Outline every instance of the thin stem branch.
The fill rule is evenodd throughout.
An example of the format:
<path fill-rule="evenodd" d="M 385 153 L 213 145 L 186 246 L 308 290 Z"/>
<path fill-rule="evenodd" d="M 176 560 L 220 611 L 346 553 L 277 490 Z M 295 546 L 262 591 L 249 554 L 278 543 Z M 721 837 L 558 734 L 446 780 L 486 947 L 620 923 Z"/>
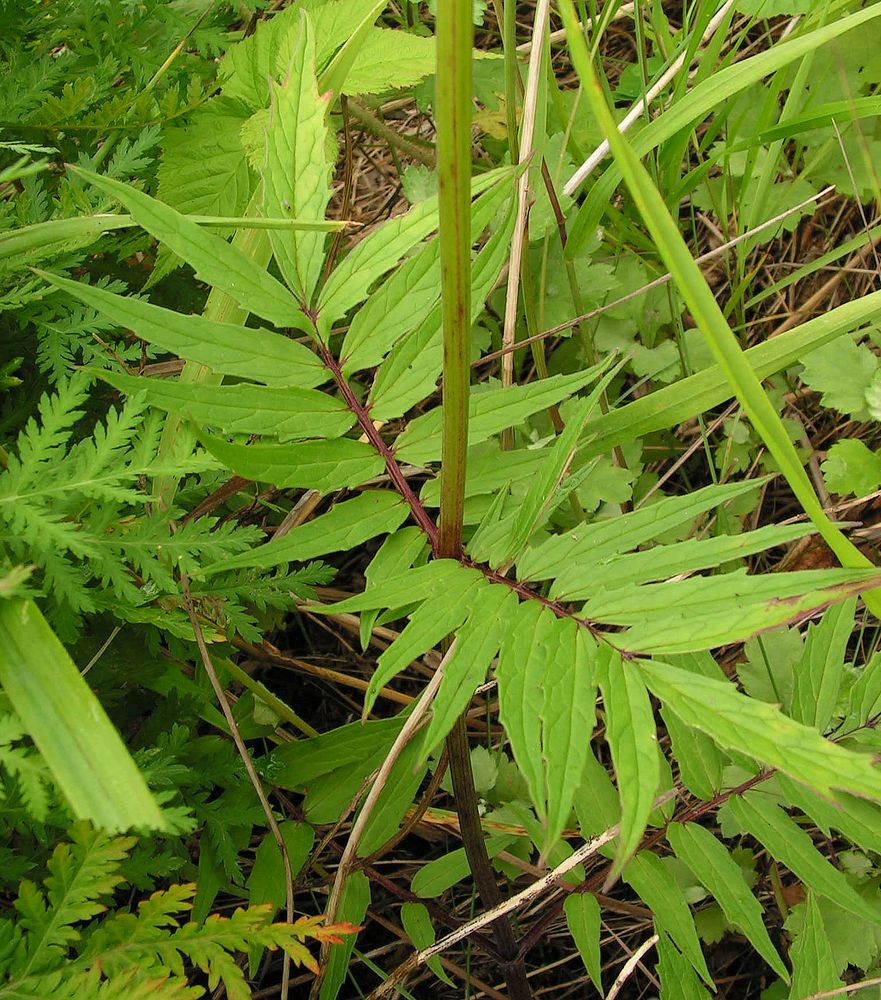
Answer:
<path fill-rule="evenodd" d="M 286 900 L 286 921 L 292 924 L 294 917 L 294 903 L 292 870 L 286 844 L 250 755 L 239 730 L 230 705 L 222 686 L 210 655 L 199 619 L 190 593 L 188 576 L 181 572 L 181 586 L 184 606 L 192 626 L 201 660 L 225 719 L 234 743 L 244 765 L 250 781 L 256 793 L 270 830 L 280 852 L 284 871 Z M 288 1000 L 290 985 L 290 957 L 285 953 L 283 960 L 280 1000 Z"/>

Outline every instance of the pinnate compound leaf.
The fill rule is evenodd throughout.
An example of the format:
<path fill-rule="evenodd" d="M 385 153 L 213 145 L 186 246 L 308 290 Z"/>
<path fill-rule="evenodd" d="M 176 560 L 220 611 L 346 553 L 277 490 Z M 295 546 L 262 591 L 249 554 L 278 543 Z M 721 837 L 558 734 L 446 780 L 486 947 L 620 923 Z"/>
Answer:
<path fill-rule="evenodd" d="M 822 732 L 827 728 L 836 707 L 844 673 L 844 662 L 848 642 L 853 628 L 856 600 L 854 598 L 828 608 L 820 623 L 809 626 L 802 655 L 795 666 L 793 691 L 790 714 L 793 718 Z"/>
<path fill-rule="evenodd" d="M 619 653 L 608 646 L 600 646 L 602 657 L 598 665 L 598 678 L 603 697 L 607 739 L 611 753 L 621 805 L 620 835 L 616 853 L 614 871 L 618 873 L 636 849 L 645 830 L 661 777 L 654 716 L 643 678 L 633 664 L 623 662 Z"/>
<path fill-rule="evenodd" d="M 853 889 L 843 873 L 826 860 L 814 846 L 809 835 L 784 812 L 782 808 L 759 791 L 751 791 L 742 796 L 731 797 L 726 806 L 740 827 L 758 840 L 772 856 L 781 862 L 795 874 L 805 886 L 826 897 L 860 918 L 877 924 L 881 923 L 881 907 L 873 906 Z"/>
<path fill-rule="evenodd" d="M 499 650 L 505 631 L 511 627 L 518 608 L 517 598 L 509 588 L 494 583 L 477 591 L 468 620 L 460 627 L 456 635 L 456 645 L 445 665 L 443 678 L 432 707 L 432 717 L 422 744 L 421 759 L 425 759 L 449 732 L 458 717 L 466 708 L 476 689 L 484 680 L 489 667 Z"/>
<path fill-rule="evenodd" d="M 661 1000 L 709 1000 L 709 995 L 698 978 L 691 964 L 679 951 L 666 934 L 661 932 L 657 943 L 658 961 L 657 970 L 661 984 Z"/>
<path fill-rule="evenodd" d="M 316 79 L 314 31 L 310 17 L 304 10 L 300 15 L 299 29 L 285 80 L 281 85 L 273 84 L 269 124 L 266 131 L 265 161 L 262 173 L 264 214 L 269 218 L 290 216 L 306 219 L 323 220 L 331 192 L 330 183 L 331 164 L 326 154 L 328 100 L 320 96 Z M 304 308 L 309 306 L 323 266 L 325 233 L 271 230 L 269 236 L 278 268 Z"/>
<path fill-rule="evenodd" d="M 814 892 L 809 890 L 806 901 L 804 925 L 789 951 L 793 969 L 790 999 L 795 1000 L 826 991 L 834 990 L 843 985 L 838 973 L 830 942 L 823 923 L 823 919 Z"/>
<path fill-rule="evenodd" d="M 297 386 L 308 389 L 328 381 L 330 376 L 317 357 L 306 347 L 279 334 L 260 328 L 256 329 L 210 320 L 202 316 L 177 313 L 135 298 L 117 295 L 100 288 L 39 271 L 45 281 L 62 289 L 156 347 L 207 367 L 217 373 L 277 386 Z"/>
<path fill-rule="evenodd" d="M 667 933 L 694 969 L 711 988 L 714 984 L 703 955 L 692 915 L 682 890 L 669 869 L 659 857 L 649 851 L 643 851 L 634 856 L 622 872 L 622 877 L 636 892 L 652 911 L 657 929 Z"/>
<path fill-rule="evenodd" d="M 599 904 L 593 894 L 588 892 L 573 892 L 566 897 L 563 907 L 569 931 L 572 936 L 587 972 L 597 989 L 602 993 L 600 938 L 601 926 L 601 917 Z"/>
<path fill-rule="evenodd" d="M 424 601 L 410 616 L 410 620 L 398 638 L 381 654 L 365 695 L 364 712 L 365 716 L 371 711 L 379 691 L 392 678 L 461 625 L 468 616 L 479 593 L 487 584 L 484 577 L 476 570 L 465 570 L 453 576 L 445 590 L 435 598 Z"/>
<path fill-rule="evenodd" d="M 397 495 L 389 491 L 366 491 L 355 498 L 338 503 L 328 512 L 294 528 L 280 539 L 271 541 L 257 548 L 206 567 L 203 572 L 205 576 L 232 569 L 256 567 L 267 568 L 290 562 L 306 562 L 319 556 L 338 551 L 347 551 L 378 535 L 395 531 L 407 517 L 408 509 Z"/>
<path fill-rule="evenodd" d="M 881 800 L 881 774 L 868 757 L 847 750 L 825 739 L 814 729 L 795 722 L 774 706 L 743 695 L 729 682 L 699 675 L 668 664 L 638 660 L 638 667 L 652 693 L 684 723 L 708 735 L 722 748 L 740 753 L 776 769 L 822 794 L 831 795 L 833 788 L 871 799 Z"/>
<path fill-rule="evenodd" d="M 221 237 L 204 229 L 172 208 L 121 182 L 77 167 L 70 167 L 74 172 L 123 204 L 136 222 L 194 268 L 198 278 L 226 293 L 245 309 L 281 327 L 305 328 L 305 320 L 290 292 L 256 262 Z"/>
<path fill-rule="evenodd" d="M 711 832 L 693 823 L 671 823 L 667 831 L 667 838 L 677 857 L 687 865 L 697 879 L 718 902 L 728 922 L 738 928 L 770 966 L 785 980 L 789 980 L 788 972 L 770 939 L 764 923 L 762 907 L 745 883 L 741 870 L 724 845 L 717 840 Z"/>
<path fill-rule="evenodd" d="M 381 473 L 385 467 L 383 460 L 368 443 L 346 438 L 339 438 L 326 441 L 310 441 L 288 444 L 266 443 L 240 444 L 203 434 L 199 437 L 203 446 L 229 469 L 248 480 L 270 483 L 279 488 L 293 488 L 314 489 L 324 493 L 358 486 Z"/>
<path fill-rule="evenodd" d="M 354 424 L 354 416 L 341 402 L 319 391 L 294 387 L 274 387 L 245 384 L 222 386 L 184 383 L 178 380 L 136 377 L 110 371 L 97 371 L 96 375 L 116 388 L 130 395 L 141 393 L 150 404 L 165 411 L 182 414 L 202 425 L 206 424 L 230 433 L 259 434 L 297 439 L 306 438 L 336 438 L 347 432 Z"/>

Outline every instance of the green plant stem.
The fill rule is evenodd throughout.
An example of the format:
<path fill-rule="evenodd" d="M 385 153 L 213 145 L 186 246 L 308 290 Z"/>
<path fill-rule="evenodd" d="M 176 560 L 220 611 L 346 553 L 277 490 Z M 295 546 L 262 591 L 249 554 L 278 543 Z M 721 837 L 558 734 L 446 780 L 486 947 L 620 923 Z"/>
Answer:
<path fill-rule="evenodd" d="M 443 438 L 438 545 L 436 551 L 439 557 L 461 558 L 462 532 L 468 428 L 470 378 L 469 347 L 471 305 L 470 274 L 470 134 L 472 87 L 472 0 L 450 0 L 437 6 L 437 80 L 436 103 L 439 195 L 439 222 L 444 356 L 443 361 Z M 500 903 L 500 894 L 486 849 L 473 779 L 465 716 L 458 719 L 446 741 L 463 846 L 476 887 L 484 906 L 490 909 Z M 494 933 L 512 1000 L 528 1000 L 531 994 L 523 962 L 517 959 L 517 944 L 510 921 L 505 917 L 494 923 Z"/>
<path fill-rule="evenodd" d="M 469 344 L 471 305 L 470 274 L 470 134 L 472 79 L 472 28 L 470 0 L 451 0 L 439 7 L 437 22 L 437 54 L 438 64 L 436 105 L 438 148 L 439 212 L 443 332 L 443 444 L 438 555 L 457 559 L 461 553 L 461 538 L 468 428 L 468 401 L 470 381 Z"/>

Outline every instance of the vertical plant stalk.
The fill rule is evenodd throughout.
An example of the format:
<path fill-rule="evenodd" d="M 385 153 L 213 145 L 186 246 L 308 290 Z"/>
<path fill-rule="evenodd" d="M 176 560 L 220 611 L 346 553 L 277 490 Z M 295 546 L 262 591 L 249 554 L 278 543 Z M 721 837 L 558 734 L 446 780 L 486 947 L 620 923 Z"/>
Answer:
<path fill-rule="evenodd" d="M 443 332 L 443 441 L 440 496 L 439 556 L 457 558 L 461 553 L 461 538 L 468 428 L 470 372 L 469 349 L 471 303 L 470 262 L 470 167 L 471 157 L 472 43 L 473 31 L 470 0 L 448 0 L 437 8 L 437 124 L 439 211 Z"/>
<path fill-rule="evenodd" d="M 470 187 L 473 24 L 471 0 L 447 0 L 437 6 L 437 81 L 436 102 L 439 196 L 439 219 L 444 357 L 443 368 L 443 436 L 439 532 L 436 552 L 439 557 L 460 558 L 462 551 L 462 529 L 468 432 L 470 372 L 469 345 L 471 304 L 470 273 Z M 462 840 L 474 881 L 484 906 L 492 909 L 500 903 L 500 894 L 486 850 L 472 773 L 465 715 L 458 719 L 446 741 Z M 529 1000 L 531 993 L 522 961 L 517 960 L 517 942 L 507 917 L 495 924 L 494 933 L 499 951 L 505 960 L 504 973 L 512 1000 Z"/>

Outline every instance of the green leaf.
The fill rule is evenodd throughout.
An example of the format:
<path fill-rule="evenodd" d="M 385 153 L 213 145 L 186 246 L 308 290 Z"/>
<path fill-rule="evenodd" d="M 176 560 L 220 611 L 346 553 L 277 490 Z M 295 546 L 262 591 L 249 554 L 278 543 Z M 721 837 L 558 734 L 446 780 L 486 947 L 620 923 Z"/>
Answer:
<path fill-rule="evenodd" d="M 598 676 L 603 698 L 607 740 L 611 753 L 621 805 L 620 834 L 613 871 L 619 872 L 637 848 L 651 814 L 660 779 L 660 772 L 655 721 L 647 690 L 639 673 L 633 664 L 623 662 L 619 653 L 608 646 L 600 646 L 605 653 L 599 664 Z"/>
<path fill-rule="evenodd" d="M 440 293 L 440 247 L 438 239 L 433 239 L 400 265 L 387 280 L 381 283 L 354 316 L 340 351 L 343 372 L 348 375 L 380 363 L 395 344 L 422 324 L 429 314 L 436 316 L 436 329 L 440 332 L 440 315 L 437 309 Z M 511 194 L 504 185 L 496 185 L 476 198 L 472 208 L 471 227 L 472 239 L 477 240 Z M 478 288 L 475 297 L 481 297 Z"/>
<path fill-rule="evenodd" d="M 473 445 L 508 427 L 517 425 L 533 414 L 547 409 L 572 395 L 596 379 L 600 373 L 599 366 L 569 375 L 555 375 L 529 384 L 490 389 L 472 390 L 469 402 L 469 444 Z M 399 460 L 422 466 L 441 458 L 441 410 L 437 408 L 413 420 L 396 442 L 395 453 Z"/>
<path fill-rule="evenodd" d="M 569 931 L 572 936 L 587 972 L 598 991 L 603 992 L 601 973 L 602 969 L 600 947 L 601 917 L 599 905 L 594 895 L 589 892 L 572 892 L 565 898 L 563 907 Z"/>
<path fill-rule="evenodd" d="M 205 230 L 170 207 L 123 183 L 78 167 L 68 168 L 123 204 L 138 223 L 194 268 L 198 278 L 226 293 L 244 308 L 282 327 L 304 328 L 304 318 L 289 291 L 255 262 L 221 237 Z"/>
<path fill-rule="evenodd" d="M 622 877 L 636 892 L 652 911 L 658 931 L 666 932 L 702 979 L 712 988 L 714 984 L 703 955 L 692 915 L 682 890 L 667 865 L 651 851 L 643 851 L 634 856 L 622 872 Z"/>
<path fill-rule="evenodd" d="M 286 896 L 284 867 L 281 852 L 271 831 L 265 834 L 255 853 L 253 866 L 246 883 L 251 904 L 270 903 L 276 912 L 285 905 Z M 294 879 L 302 868 L 312 849 L 315 837 L 314 831 L 309 824 L 288 820 L 279 824 L 291 867 L 291 874 Z"/>
<path fill-rule="evenodd" d="M 762 907 L 746 885 L 740 868 L 723 845 L 707 830 L 693 823 L 681 824 L 672 822 L 667 829 L 667 838 L 677 857 L 688 866 L 696 878 L 719 903 L 729 923 L 735 926 L 745 935 L 756 950 L 783 980 L 789 981 L 788 972 L 773 945 L 764 924 Z"/>
<path fill-rule="evenodd" d="M 874 655 L 862 669 L 852 686 L 849 695 L 847 717 L 855 721 L 857 726 L 863 726 L 871 719 L 881 713 L 881 652 Z"/>
<path fill-rule="evenodd" d="M 706 733 L 722 748 L 742 753 L 803 783 L 823 794 L 830 794 L 835 788 L 875 800 L 881 799 L 881 776 L 867 757 L 847 750 L 825 739 L 814 729 L 802 725 L 790 719 L 774 706 L 744 696 L 729 682 L 711 679 L 667 664 L 639 660 L 638 667 L 651 691 L 687 725 Z"/>
<path fill-rule="evenodd" d="M 712 365 L 672 385 L 662 388 L 626 405 L 599 416 L 591 424 L 592 438 L 579 453 L 584 459 L 609 452 L 612 447 L 659 430 L 673 427 L 731 399 L 734 393 L 720 366 Z M 745 352 L 744 357 L 759 379 L 764 379 L 802 361 L 808 353 L 839 338 L 876 316 L 881 306 L 881 292 L 875 292 L 844 304 L 772 339 L 763 342 Z"/>
<path fill-rule="evenodd" d="M 828 451 L 826 459 L 821 466 L 826 487 L 831 492 L 841 495 L 853 494 L 859 496 L 865 496 L 876 490 L 881 483 L 881 454 L 869 449 L 861 439 L 845 439 L 837 441 Z"/>
<path fill-rule="evenodd" d="M 323 287 L 318 299 L 318 328 L 321 335 L 326 338 L 332 327 L 351 307 L 364 300 L 371 286 L 388 271 L 418 243 L 438 228 L 438 201 L 435 196 L 415 206 L 405 215 L 388 220 L 356 246 L 336 267 Z M 503 168 L 478 176 L 472 183 L 472 197 L 511 177 L 511 168 Z"/>
<path fill-rule="evenodd" d="M 416 949 L 422 950 L 435 943 L 436 933 L 427 909 L 422 903 L 408 901 L 402 904 L 400 911 L 402 926 Z M 450 987 L 455 985 L 441 965 L 440 956 L 433 956 L 426 963 L 435 975 Z"/>
<path fill-rule="evenodd" d="M 407 517 L 408 509 L 396 494 L 388 491 L 365 491 L 355 498 L 335 504 L 329 512 L 294 528 L 280 539 L 271 541 L 253 550 L 210 565 L 202 571 L 205 576 L 234 569 L 252 567 L 267 568 L 290 562 L 304 562 L 332 552 L 349 550 L 373 537 L 396 530 Z"/>
<path fill-rule="evenodd" d="M 527 543 L 534 530 L 543 523 L 558 491 L 563 488 L 577 449 L 577 444 L 584 426 L 615 373 L 607 373 L 587 398 L 577 400 L 564 428 L 548 451 L 540 470 L 533 478 L 528 491 L 520 506 L 510 530 L 503 554 L 498 553 L 493 561 L 495 565 L 514 559 Z"/>
<path fill-rule="evenodd" d="M 335 1000 L 348 972 L 352 952 L 356 942 L 356 934 L 347 934 L 342 938 L 342 943 L 334 945 L 329 952 L 319 993 L 319 1000 Z M 357 870 L 350 873 L 345 883 L 336 916 L 336 920 L 360 925 L 370 903 L 370 884 L 365 874 Z"/>
<path fill-rule="evenodd" d="M 587 757 L 590 753 L 590 740 L 596 721 L 597 659 L 600 654 L 596 644 L 587 631 L 570 619 L 563 619 L 556 622 L 557 651 L 550 649 L 550 664 L 554 674 L 545 678 L 543 703 L 541 712 L 542 734 L 542 753 L 544 760 L 547 807 L 547 824 L 544 851 L 548 850 L 558 839 L 567 825 L 576 791 L 581 781 Z"/>
<path fill-rule="evenodd" d="M 323 493 L 329 493 L 339 489 L 355 487 L 380 474 L 385 468 L 384 461 L 368 443 L 346 438 L 285 444 L 268 443 L 236 444 L 204 434 L 199 439 L 205 448 L 228 468 L 245 479 L 269 483 L 281 489 L 290 488 L 314 489 Z"/>
<path fill-rule="evenodd" d="M 790 713 L 794 719 L 824 732 L 835 711 L 844 674 L 844 662 L 851 633 L 853 629 L 856 602 L 854 598 L 828 608 L 820 623 L 809 626 L 802 656 L 795 667 L 793 694 Z"/>
<path fill-rule="evenodd" d="M 713 577 L 697 577 L 600 593 L 585 604 L 582 614 L 592 621 L 621 625 L 634 625 L 622 637 L 622 647 L 632 652 L 678 653 L 708 649 L 748 638 L 757 632 L 787 623 L 876 585 L 878 570 L 818 570 L 751 576 L 739 571 Z"/>
<path fill-rule="evenodd" d="M 800 380 L 820 393 L 822 406 L 834 409 L 858 419 L 864 419 L 868 415 L 866 393 L 870 388 L 878 368 L 878 359 L 865 344 L 857 345 L 852 338 L 843 338 L 811 352 L 805 360 Z"/>
<path fill-rule="evenodd" d="M 455 721 L 468 705 L 477 687 L 484 681 L 488 668 L 498 652 L 504 634 L 517 612 L 517 598 L 509 588 L 496 584 L 482 588 L 477 593 L 468 619 L 457 631 L 455 648 L 446 663 L 441 684 L 432 706 L 432 717 L 422 744 L 421 759 L 426 758 L 451 730 Z"/>
<path fill-rule="evenodd" d="M 271 85 L 272 100 L 266 133 L 265 160 L 262 172 L 264 215 L 281 217 L 289 215 L 323 221 L 331 193 L 330 183 L 331 165 L 326 154 L 328 100 L 319 96 L 315 64 L 315 45 L 311 19 L 304 11 L 300 13 L 298 33 L 284 83 Z M 270 231 L 274 257 L 283 276 L 304 309 L 309 306 L 323 267 L 325 234 Z"/>
<path fill-rule="evenodd" d="M 0 684 L 43 758 L 76 817 L 90 820 L 95 826 L 114 831 L 136 828 L 167 829 L 167 823 L 121 738 L 70 657 L 32 600 L 0 600 Z"/>
<path fill-rule="evenodd" d="M 208 102 L 187 118 L 185 125 L 163 128 L 162 139 L 163 150 L 157 174 L 159 199 L 184 214 L 220 215 L 235 216 L 243 214 L 251 196 L 252 182 L 247 156 L 240 137 L 241 128 L 246 120 L 241 105 L 221 97 Z"/>
<path fill-rule="evenodd" d="M 667 497 L 611 520 L 580 524 L 564 535 L 556 536 L 525 552 L 518 561 L 518 578 L 522 580 L 542 580 L 562 577 L 573 564 L 582 565 L 609 558 L 636 548 L 659 536 L 688 524 L 702 514 L 756 488 L 759 484 L 756 480 L 702 488 L 684 496 Z"/>
<path fill-rule="evenodd" d="M 430 599 L 422 603 L 410 616 L 410 620 L 398 638 L 380 656 L 366 692 L 363 713 L 365 717 L 371 712 L 379 690 L 401 671 L 461 625 L 470 613 L 474 602 L 483 587 L 487 586 L 485 579 L 478 571 L 465 571 L 452 577 L 441 599 Z"/>
<path fill-rule="evenodd" d="M 328 381 L 330 375 L 313 352 L 306 347 L 279 334 L 260 328 L 244 328 L 240 325 L 213 321 L 201 316 L 178 313 L 135 298 L 116 295 L 105 290 L 40 271 L 40 276 L 49 283 L 64 290 L 154 346 L 173 353 L 184 359 L 203 365 L 220 374 L 249 379 L 269 385 L 311 388 Z"/>
<path fill-rule="evenodd" d="M 657 545 L 642 551 L 597 558 L 593 561 L 572 560 L 557 577 L 550 590 L 550 596 L 557 600 L 583 600 L 600 590 L 611 591 L 649 582 L 667 579 L 682 573 L 692 573 L 705 569 L 714 569 L 727 563 L 802 538 L 813 530 L 807 525 L 768 525 L 758 529 L 731 536 L 725 535 L 701 539 L 690 539 L 668 545 Z"/>
<path fill-rule="evenodd" d="M 711 801 L 722 787 L 724 759 L 717 746 L 709 736 L 683 723 L 681 719 L 665 705 L 661 712 L 672 746 L 673 756 L 679 767 L 679 775 L 686 788 L 703 801 Z M 676 664 L 685 670 L 701 675 L 719 679 L 723 676 L 712 656 L 708 653 L 698 654 L 684 654 L 676 658 Z"/>
<path fill-rule="evenodd" d="M 166 411 L 182 414 L 202 425 L 206 424 L 230 433 L 255 434 L 293 438 L 336 438 L 347 432 L 353 425 L 355 418 L 343 403 L 322 392 L 294 387 L 281 388 L 243 384 L 224 386 L 184 383 L 174 380 L 130 376 L 110 371 L 95 371 L 97 376 L 130 396 L 141 392 L 151 405 Z"/>
<path fill-rule="evenodd" d="M 337 17 L 335 21 L 348 21 L 348 30 L 342 44 L 323 71 L 318 83 L 318 88 L 321 93 L 332 92 L 335 97 L 344 91 L 344 84 L 352 67 L 372 29 L 372 25 L 384 8 L 383 0 L 368 0 L 359 7 L 346 6 L 344 17 Z M 323 3 L 317 8 L 318 13 L 327 13 L 329 4 Z M 343 10 L 339 8 L 342 15 Z"/>
<path fill-rule="evenodd" d="M 464 848 L 460 848 L 427 863 L 418 870 L 411 883 L 411 892 L 422 898 L 435 898 L 441 895 L 448 889 L 469 876 L 470 870 Z M 491 858 L 512 845 L 517 838 L 509 833 L 487 837 L 485 843 L 487 854 Z"/>
<path fill-rule="evenodd" d="M 797 935 L 789 953 L 793 968 L 790 998 L 794 1000 L 826 991 L 834 991 L 843 984 L 839 975 L 814 892 L 809 890 L 805 904 L 805 921 L 801 933 Z"/>
<path fill-rule="evenodd" d="M 436 52 L 435 39 L 431 37 L 423 37 L 407 32 L 373 28 L 367 35 L 355 59 L 342 88 L 346 94 L 378 94 L 391 89 L 410 88 L 435 71 Z"/>
<path fill-rule="evenodd" d="M 661 983 L 661 1000 L 709 1000 L 709 995 L 700 982 L 692 966 L 664 933 L 660 933 L 656 947 L 658 954 L 657 970 Z"/>
<path fill-rule="evenodd" d="M 830 838 L 832 829 L 839 830 L 843 835 L 866 851 L 881 853 L 881 809 L 874 803 L 840 792 L 836 793 L 831 797 L 822 797 L 804 786 L 779 774 L 776 779 L 780 789 L 788 803 L 802 811 Z"/>
<path fill-rule="evenodd" d="M 282 745 L 273 749 L 265 763 L 264 776 L 271 782 L 287 789 L 296 790 L 313 785 L 318 778 L 333 774 L 339 769 L 353 769 L 376 757 L 383 760 L 406 721 L 406 712 L 391 718 L 350 723 L 314 737 Z"/>
<path fill-rule="evenodd" d="M 556 620 L 552 612 L 532 601 L 520 604 L 516 617 L 503 637 L 497 668 L 500 719 L 508 736 L 515 760 L 527 783 L 531 799 L 541 819 L 546 817 L 545 779 L 541 748 L 541 724 L 539 708 L 543 703 L 543 683 L 551 662 L 550 657 Z"/>
<path fill-rule="evenodd" d="M 400 574 L 397 578 L 380 582 L 363 593 L 339 602 L 312 609 L 314 613 L 348 613 L 379 608 L 402 608 L 442 594 L 460 578 L 474 579 L 475 571 L 464 567 L 457 561 L 450 559 L 436 559 L 423 566 L 416 567 Z"/>
<path fill-rule="evenodd" d="M 415 405 L 434 393 L 443 363 L 441 307 L 439 303 L 410 334 L 397 343 L 377 372 L 370 396 L 371 414 L 380 419 L 393 419 L 402 415 Z M 478 252 L 471 265 L 471 316 L 472 326 L 484 309 L 485 300 L 495 286 L 508 255 L 515 214 L 515 202 L 511 198 L 503 222 Z M 508 191 L 503 186 L 502 193 L 507 195 Z"/>
<path fill-rule="evenodd" d="M 797 824 L 773 801 L 761 793 L 754 791 L 729 799 L 727 807 L 739 826 L 754 837 L 778 860 L 793 872 L 806 887 L 828 898 L 860 918 L 877 924 L 881 923 L 881 907 L 874 907 L 854 890 L 843 873 L 824 858 L 814 846 L 809 835 Z"/>
<path fill-rule="evenodd" d="M 403 750 L 392 768 L 388 781 L 382 790 L 364 829 L 356 854 L 360 857 L 368 857 L 389 841 L 398 831 L 402 820 L 413 802 L 427 772 L 427 766 L 417 762 L 418 746 L 412 740 Z"/>

